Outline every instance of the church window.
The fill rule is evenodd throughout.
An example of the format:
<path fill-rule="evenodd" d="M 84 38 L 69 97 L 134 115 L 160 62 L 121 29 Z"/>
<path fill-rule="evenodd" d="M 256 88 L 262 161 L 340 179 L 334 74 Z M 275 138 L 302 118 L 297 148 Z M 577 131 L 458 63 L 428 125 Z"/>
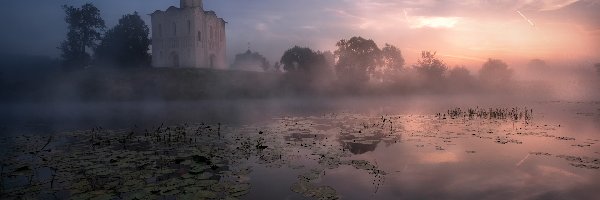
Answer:
<path fill-rule="evenodd" d="M 198 31 L 198 36 L 197 34 L 198 40 L 198 42 L 202 42 L 202 36 L 200 31 Z"/>
<path fill-rule="evenodd" d="M 173 23 L 173 35 L 176 36 L 177 36 L 177 28 L 176 23 Z"/>
<path fill-rule="evenodd" d="M 191 34 L 191 21 L 189 20 L 187 21 L 188 29 L 188 34 L 192 35 Z"/>

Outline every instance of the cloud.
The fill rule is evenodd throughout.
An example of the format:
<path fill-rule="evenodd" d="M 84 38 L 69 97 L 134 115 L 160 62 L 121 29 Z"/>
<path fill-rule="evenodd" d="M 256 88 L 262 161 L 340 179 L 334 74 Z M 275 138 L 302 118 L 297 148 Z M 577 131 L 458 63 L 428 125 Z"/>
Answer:
<path fill-rule="evenodd" d="M 430 164 L 449 163 L 453 163 L 458 162 L 460 161 L 456 154 L 455 154 L 451 152 L 435 152 L 431 153 L 428 153 L 423 155 L 420 159 L 421 159 L 421 163 Z"/>
<path fill-rule="evenodd" d="M 452 28 L 459 22 L 460 18 L 458 17 L 418 17 L 415 19 L 410 21 L 409 23 L 409 27 L 414 29 L 415 28 L 426 28 L 424 27 L 433 28 Z"/>
<path fill-rule="evenodd" d="M 305 0 L 301 1 L 285 0 L 265 0 L 261 1 L 230 0 L 226 1 L 205 1 L 205 9 L 213 10 L 227 21 L 228 54 L 231 60 L 235 54 L 245 52 L 249 41 L 254 51 L 260 52 L 270 60 L 278 60 L 283 52 L 294 45 L 306 46 L 318 50 L 333 50 L 336 41 L 354 36 L 361 36 L 375 40 L 378 44 L 391 43 L 416 55 L 421 50 L 436 50 L 442 54 L 453 55 L 454 59 L 486 57 L 490 54 L 499 52 L 511 54 L 539 51 L 553 51 L 560 47 L 567 48 L 567 46 L 555 45 L 564 41 L 572 27 L 586 27 L 585 34 L 596 35 L 600 25 L 597 2 L 592 0 L 491 0 L 487 1 L 473 0 L 405 0 L 401 1 L 377 0 Z M 1 48 L 20 46 L 20 50 L 41 52 L 57 56 L 56 46 L 64 39 L 65 30 L 64 17 L 60 5 L 65 3 L 78 6 L 86 2 L 82 0 L 56 1 L 47 1 L 21 0 L 8 2 L 0 13 L 4 19 L 15 19 L 0 35 L 5 40 Z M 177 0 L 133 0 L 127 1 L 105 0 L 94 2 L 100 9 L 109 27 L 115 24 L 118 18 L 125 14 L 138 11 L 149 24 L 149 18 L 146 14 L 158 9 L 164 10 L 169 6 L 178 4 Z M 532 20 L 540 30 L 534 34 L 529 24 L 518 15 L 517 9 Z M 578 35 L 574 43 L 583 43 L 592 44 L 586 38 Z M 408 62 L 412 62 L 411 53 L 406 53 Z M 553 48 L 547 48 L 546 44 L 553 44 Z"/>
<path fill-rule="evenodd" d="M 564 7 L 572 4 L 580 0 L 527 0 L 525 1 L 520 1 L 517 5 L 521 8 L 528 8 L 533 10 L 544 11 L 548 11 L 560 9 Z"/>
<path fill-rule="evenodd" d="M 255 27 L 257 28 L 255 29 L 262 32 L 267 31 L 267 25 L 264 23 L 257 23 Z"/>

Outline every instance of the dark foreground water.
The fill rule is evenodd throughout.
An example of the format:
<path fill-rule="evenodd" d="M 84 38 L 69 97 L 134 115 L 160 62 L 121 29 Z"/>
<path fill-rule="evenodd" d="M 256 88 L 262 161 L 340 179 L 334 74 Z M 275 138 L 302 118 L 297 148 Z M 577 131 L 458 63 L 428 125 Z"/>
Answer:
<path fill-rule="evenodd" d="M 600 101 L 541 101 L 504 99 L 496 97 L 450 97 L 430 96 L 403 98 L 308 99 L 158 103 L 64 104 L 36 104 L 4 105 L 2 123 L 2 199 L 29 197 L 45 199 L 339 199 L 596 199 L 600 193 Z M 462 107 L 460 114 L 447 113 L 457 107 Z M 469 107 L 478 112 L 466 113 Z"/>

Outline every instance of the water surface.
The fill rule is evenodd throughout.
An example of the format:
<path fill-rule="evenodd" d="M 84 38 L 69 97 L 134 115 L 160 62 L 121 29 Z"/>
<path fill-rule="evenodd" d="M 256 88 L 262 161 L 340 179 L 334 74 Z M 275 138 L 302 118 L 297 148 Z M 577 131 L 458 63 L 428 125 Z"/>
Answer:
<path fill-rule="evenodd" d="M 251 199 L 579 199 L 593 199 L 599 195 L 600 177 L 600 102 L 508 100 L 495 97 L 475 98 L 430 96 L 426 97 L 332 99 L 288 99 L 284 101 L 273 100 L 185 102 L 170 103 L 158 102 L 144 103 L 26 105 L 4 106 L 3 126 L 6 134 L 2 142 L 7 149 L 3 153 L 3 194 L 9 197 L 25 196 L 34 197 L 83 198 L 96 197 L 117 198 L 228 198 Z M 451 116 L 447 111 L 456 107 L 486 110 L 499 109 L 531 112 L 531 118 L 491 117 L 462 114 Z"/>

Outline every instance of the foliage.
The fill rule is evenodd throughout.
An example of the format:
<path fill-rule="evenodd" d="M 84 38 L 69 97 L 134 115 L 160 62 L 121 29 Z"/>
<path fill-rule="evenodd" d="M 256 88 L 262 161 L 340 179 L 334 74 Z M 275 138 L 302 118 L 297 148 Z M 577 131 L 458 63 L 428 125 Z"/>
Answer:
<path fill-rule="evenodd" d="M 448 78 L 451 80 L 463 80 L 472 78 L 470 72 L 466 67 L 462 66 L 457 66 L 449 70 L 449 74 Z"/>
<path fill-rule="evenodd" d="M 474 89 L 475 78 L 465 66 L 457 66 L 448 71 L 448 78 L 449 84 L 453 90 L 465 90 Z"/>
<path fill-rule="evenodd" d="M 328 82 L 331 76 L 331 68 L 326 57 L 323 53 L 316 52 L 309 48 L 295 46 L 292 48 L 287 50 L 282 57 L 280 61 L 283 66 L 283 68 L 290 79 L 289 80 L 296 86 L 301 88 L 305 86 L 315 88 L 323 86 Z"/>
<path fill-rule="evenodd" d="M 496 85 L 504 84 L 508 83 L 511 79 L 513 74 L 513 70 L 509 69 L 507 64 L 501 60 L 497 59 L 489 59 L 486 63 L 485 62 L 479 72 L 480 81 L 485 82 L 489 84 Z"/>
<path fill-rule="evenodd" d="M 324 57 L 311 49 L 297 46 L 295 46 L 292 48 L 287 50 L 283 55 L 280 62 L 283 64 L 283 68 L 286 72 L 293 73 L 307 73 L 309 74 L 317 69 L 318 65 L 316 64 L 323 64 Z"/>
<path fill-rule="evenodd" d="M 370 78 L 379 62 L 381 55 L 381 51 L 373 40 L 368 40 L 361 37 L 353 37 L 348 40 L 342 39 L 335 45 L 339 48 L 334 52 L 338 59 L 338 62 L 335 68 L 339 79 L 345 84 L 350 85 L 354 85 L 366 83 Z"/>
<path fill-rule="evenodd" d="M 350 167 L 369 176 L 377 190 L 382 185 L 388 173 L 371 161 L 355 159 L 350 152 L 356 152 L 352 144 L 366 144 L 375 146 L 382 141 L 389 145 L 403 139 L 394 134 L 386 134 L 381 130 L 397 131 L 400 127 L 384 127 L 385 121 L 360 115 L 348 115 L 341 113 L 345 117 L 333 118 L 325 116 L 321 118 L 301 117 L 293 119 L 283 118 L 258 126 L 228 126 L 223 124 L 188 123 L 177 125 L 157 124 L 151 128 L 134 126 L 130 129 L 105 129 L 99 126 L 91 129 L 55 133 L 50 136 L 41 134 L 33 135 L 4 136 L 0 138 L 0 145 L 8 150 L 0 152 L 2 164 L 0 176 L 0 183 L 9 183 L 0 187 L 0 195 L 5 199 L 108 199 L 244 199 L 255 186 L 251 179 L 257 175 L 252 172 L 254 166 L 270 169 L 287 169 L 301 172 L 290 186 L 286 188 L 286 195 L 294 192 L 307 198 L 322 199 L 340 199 L 338 193 L 331 187 L 318 182 L 324 175 L 326 170 Z M 313 130 L 319 127 L 313 120 L 322 121 L 331 124 L 357 124 L 372 121 L 376 124 L 357 133 L 354 126 L 343 126 L 341 131 L 342 141 L 335 137 L 326 137 L 329 132 L 319 133 L 298 133 L 298 130 Z M 297 152 L 303 152 L 300 156 L 308 158 L 310 165 L 296 162 Z M 333 145 L 315 145 L 321 143 Z"/>
<path fill-rule="evenodd" d="M 430 51 L 422 51 L 421 55 L 421 59 L 418 60 L 417 64 L 413 66 L 421 76 L 427 80 L 434 81 L 438 80 L 438 81 L 443 79 L 445 73 L 448 69 L 447 65 L 440 59 L 436 57 L 436 52 L 431 53 Z"/>
<path fill-rule="evenodd" d="M 329 51 L 318 51 L 317 53 L 322 55 L 324 56 L 328 66 L 330 67 L 334 67 L 336 63 L 335 62 L 335 56 L 333 52 Z"/>
<path fill-rule="evenodd" d="M 236 55 L 234 63 L 232 67 L 236 69 L 241 69 L 252 70 L 256 71 L 260 69 L 264 71 L 268 71 L 271 66 L 270 65 L 268 61 L 264 56 L 257 52 L 253 52 L 249 50 L 248 49 L 245 53 L 239 54 Z"/>
<path fill-rule="evenodd" d="M 404 57 L 403 59 L 401 52 L 396 46 L 388 44 L 385 44 L 385 46 L 382 50 L 382 65 L 387 69 L 391 71 L 398 71 L 402 70 L 403 67 L 405 63 Z"/>
<path fill-rule="evenodd" d="M 403 69 L 405 62 L 404 58 L 403 58 L 400 50 L 396 46 L 392 45 L 386 43 L 384 48 L 382 48 L 382 54 L 380 67 L 379 74 L 382 79 L 390 81 L 397 79 Z"/>
<path fill-rule="evenodd" d="M 68 68 L 80 68 L 89 64 L 90 60 L 90 55 L 86 52 L 86 48 L 94 48 L 96 45 L 96 41 L 101 39 L 101 32 L 105 27 L 105 22 L 100 16 L 100 10 L 90 3 L 87 3 L 80 8 L 64 5 L 63 8 L 66 14 L 65 20 L 68 25 L 67 39 L 58 47 L 62 52 L 61 56 L 63 60 L 63 65 Z"/>
<path fill-rule="evenodd" d="M 124 15 L 116 26 L 107 31 L 96 51 L 96 58 L 99 62 L 113 65 L 121 67 L 149 67 L 151 58 L 148 52 L 151 41 L 149 38 L 149 28 L 136 12 L 132 14 Z"/>

